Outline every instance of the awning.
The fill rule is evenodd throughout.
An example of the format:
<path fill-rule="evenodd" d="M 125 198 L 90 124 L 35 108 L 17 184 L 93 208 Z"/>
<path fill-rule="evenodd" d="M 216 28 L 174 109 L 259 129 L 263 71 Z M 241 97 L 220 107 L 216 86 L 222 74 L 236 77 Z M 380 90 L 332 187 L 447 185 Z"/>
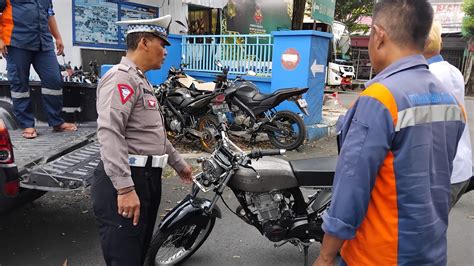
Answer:
<path fill-rule="evenodd" d="M 229 0 L 182 0 L 183 3 L 191 4 L 205 7 L 222 9 L 223 8 L 227 5 L 228 1 Z"/>

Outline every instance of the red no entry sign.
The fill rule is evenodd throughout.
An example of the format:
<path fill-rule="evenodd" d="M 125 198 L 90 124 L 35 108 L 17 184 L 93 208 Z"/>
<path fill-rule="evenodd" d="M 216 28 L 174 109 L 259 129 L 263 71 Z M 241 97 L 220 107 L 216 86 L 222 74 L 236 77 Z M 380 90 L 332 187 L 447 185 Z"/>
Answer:
<path fill-rule="evenodd" d="M 298 51 L 296 49 L 292 48 L 287 48 L 281 56 L 281 63 L 282 65 L 285 69 L 290 71 L 295 69 L 298 65 L 300 61 L 300 55 Z"/>

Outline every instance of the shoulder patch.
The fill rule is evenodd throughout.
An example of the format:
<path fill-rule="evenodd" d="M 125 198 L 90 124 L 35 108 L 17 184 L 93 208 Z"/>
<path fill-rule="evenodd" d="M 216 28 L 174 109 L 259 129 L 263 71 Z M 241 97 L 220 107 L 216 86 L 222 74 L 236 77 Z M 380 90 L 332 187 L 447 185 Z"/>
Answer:
<path fill-rule="evenodd" d="M 122 103 L 123 104 L 125 104 L 131 97 L 134 93 L 134 91 L 132 87 L 126 84 L 119 84 L 117 85 Z"/>

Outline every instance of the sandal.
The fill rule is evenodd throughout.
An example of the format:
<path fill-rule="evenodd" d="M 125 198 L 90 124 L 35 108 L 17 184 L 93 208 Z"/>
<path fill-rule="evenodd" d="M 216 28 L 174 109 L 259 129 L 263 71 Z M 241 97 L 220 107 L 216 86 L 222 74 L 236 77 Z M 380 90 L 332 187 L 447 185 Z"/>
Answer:
<path fill-rule="evenodd" d="M 33 139 L 37 137 L 37 133 L 35 128 L 25 128 L 22 133 L 22 137 L 26 139 Z"/>
<path fill-rule="evenodd" d="M 53 127 L 53 131 L 59 132 L 70 131 L 77 131 L 77 126 L 75 124 L 71 123 L 63 123 L 63 124 L 56 126 Z"/>

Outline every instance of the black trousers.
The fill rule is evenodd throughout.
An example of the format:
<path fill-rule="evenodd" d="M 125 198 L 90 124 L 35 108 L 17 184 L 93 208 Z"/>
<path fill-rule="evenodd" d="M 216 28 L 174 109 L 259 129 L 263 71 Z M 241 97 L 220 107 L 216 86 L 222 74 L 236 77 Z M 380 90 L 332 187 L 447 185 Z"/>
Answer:
<path fill-rule="evenodd" d="M 94 212 L 99 230 L 103 255 L 107 265 L 115 266 L 122 265 L 132 266 L 135 265 L 143 265 L 153 232 L 161 197 L 161 179 L 162 169 L 147 167 L 143 168 L 131 167 L 132 176 L 135 186 L 136 191 L 140 201 L 140 214 L 138 226 L 133 226 L 133 219 L 125 218 L 118 214 L 117 199 L 117 193 L 110 179 L 106 174 L 104 169 L 102 161 L 96 169 L 94 178 L 91 185 L 91 195 Z"/>

